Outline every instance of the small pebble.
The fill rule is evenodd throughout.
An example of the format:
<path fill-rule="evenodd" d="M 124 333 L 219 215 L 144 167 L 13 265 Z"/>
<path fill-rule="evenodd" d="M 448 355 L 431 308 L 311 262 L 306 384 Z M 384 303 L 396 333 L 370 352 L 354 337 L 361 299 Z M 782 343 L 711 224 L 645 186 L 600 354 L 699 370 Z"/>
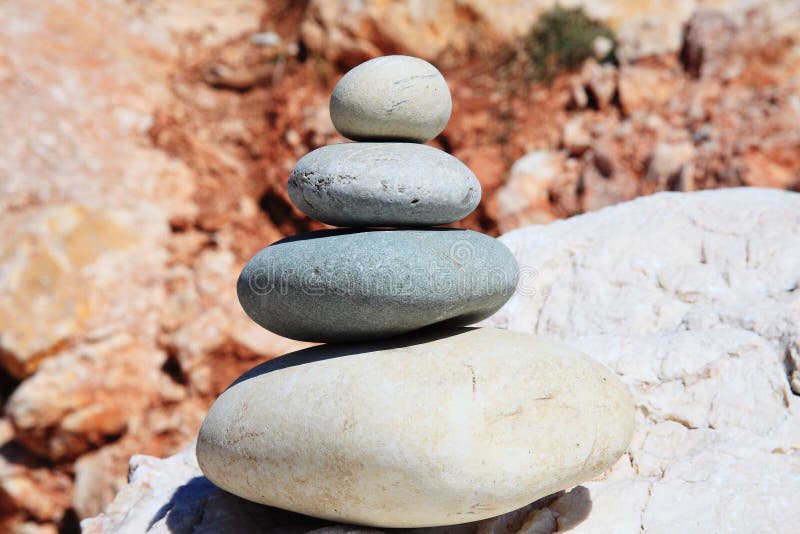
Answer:
<path fill-rule="evenodd" d="M 408 56 L 394 55 L 372 59 L 354 68 L 344 75 L 334 88 L 330 102 L 330 113 L 334 126 L 344 136 L 355 141 L 409 141 L 423 143 L 436 137 L 445 128 L 453 108 L 450 92 L 443 75 L 431 64 L 421 59 Z"/>

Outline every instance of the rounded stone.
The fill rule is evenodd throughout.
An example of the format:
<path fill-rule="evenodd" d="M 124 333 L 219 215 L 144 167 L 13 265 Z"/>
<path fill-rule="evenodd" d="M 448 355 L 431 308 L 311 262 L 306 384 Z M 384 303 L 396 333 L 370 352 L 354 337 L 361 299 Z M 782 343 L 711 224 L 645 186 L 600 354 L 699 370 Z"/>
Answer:
<path fill-rule="evenodd" d="M 477 207 L 481 197 L 481 187 L 477 178 L 468 167 L 456 158 L 440 150 L 424 145 L 405 143 L 344 143 L 321 147 L 304 156 L 296 165 L 288 180 L 288 193 L 293 203 L 302 211 L 313 218 L 334 226 L 428 226 L 446 224 L 463 219 Z"/>
<path fill-rule="evenodd" d="M 292 353 L 260 365 L 243 375 L 216 400 L 202 425 L 197 444 L 197 457 L 203 473 L 220 488 L 249 500 L 331 520 L 380 527 L 422 527 L 474 521 L 512 511 L 542 497 L 573 486 L 601 474 L 623 454 L 631 439 L 634 423 L 632 398 L 617 376 L 598 363 L 569 347 L 530 335 L 493 329 L 455 329 L 436 332 L 431 330 L 374 343 L 324 345 Z"/>
<path fill-rule="evenodd" d="M 496 239 L 473 231 L 449 229 L 403 230 L 333 230 L 312 232 L 284 239 L 261 250 L 244 267 L 237 284 L 238 299 L 246 313 L 261 326 L 282 336 L 305 341 L 332 342 L 362 340 L 402 334 L 441 322 L 459 326 L 475 323 L 493 314 L 508 300 L 514 291 L 518 275 L 517 263 L 510 251 Z"/>
<path fill-rule="evenodd" d="M 443 76 L 433 65 L 419 58 L 399 55 L 393 55 L 376 58 L 363 63 L 346 73 L 335 86 L 330 101 L 330 115 L 335 128 L 345 137 L 358 141 L 378 141 L 397 140 L 423 143 L 436 137 L 446 126 L 452 111 L 452 101 L 448 86 Z"/>

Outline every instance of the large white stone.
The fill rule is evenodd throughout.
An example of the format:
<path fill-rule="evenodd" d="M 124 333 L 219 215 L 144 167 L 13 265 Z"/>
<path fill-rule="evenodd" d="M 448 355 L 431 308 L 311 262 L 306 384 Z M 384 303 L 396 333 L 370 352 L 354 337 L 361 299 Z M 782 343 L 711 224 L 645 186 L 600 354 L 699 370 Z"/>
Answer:
<path fill-rule="evenodd" d="M 421 59 L 409 56 L 394 55 L 376 58 L 363 63 L 346 73 L 334 88 L 330 102 L 331 118 L 336 129 L 344 136 L 357 141 L 382 141 L 391 140 L 425 142 L 437 136 L 446 126 L 452 110 L 452 101 L 448 86 L 442 74 L 431 64 Z"/>
<path fill-rule="evenodd" d="M 533 336 L 493 329 L 461 329 L 413 335 L 374 343 L 318 346 L 275 359 L 250 370 L 216 400 L 201 428 L 197 446 L 198 461 L 205 475 L 220 488 L 250 500 L 330 520 L 386 527 L 416 527 L 462 523 L 499 515 L 598 475 L 612 465 L 624 452 L 632 435 L 633 411 L 629 393 L 614 375 L 589 358 L 565 346 Z"/>

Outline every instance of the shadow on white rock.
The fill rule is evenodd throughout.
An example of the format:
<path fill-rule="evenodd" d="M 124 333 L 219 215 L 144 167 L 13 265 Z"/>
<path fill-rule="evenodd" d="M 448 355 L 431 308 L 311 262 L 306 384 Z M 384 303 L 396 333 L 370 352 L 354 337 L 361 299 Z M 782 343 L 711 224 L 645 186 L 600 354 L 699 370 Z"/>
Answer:
<path fill-rule="evenodd" d="M 142 455 L 132 457 L 130 483 L 120 493 L 103 515 L 81 522 L 83 534 L 95 534 L 117 532 L 135 532 L 189 534 L 208 534 L 222 532 L 229 534 L 263 532 L 335 534 L 382 532 L 378 529 L 338 524 L 250 502 L 220 490 L 203 476 L 197 464 L 193 444 L 180 453 L 164 460 Z M 472 523 L 425 529 L 390 529 L 394 532 L 444 534 L 476 534 L 547 533 L 566 530 L 581 523 L 591 513 L 592 505 L 590 493 L 583 485 L 566 492 L 560 492 L 498 517 Z"/>

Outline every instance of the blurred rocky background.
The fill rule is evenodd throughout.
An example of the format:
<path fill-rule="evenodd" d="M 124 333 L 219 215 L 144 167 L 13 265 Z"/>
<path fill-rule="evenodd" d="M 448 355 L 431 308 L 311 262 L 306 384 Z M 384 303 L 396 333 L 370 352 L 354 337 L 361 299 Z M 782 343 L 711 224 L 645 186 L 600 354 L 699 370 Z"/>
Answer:
<path fill-rule="evenodd" d="M 35 2 L 0 0 L 0 403 L 0 532 L 75 532 L 80 519 L 98 514 L 126 481 L 128 458 L 135 453 L 170 456 L 192 440 L 211 401 L 234 377 L 257 362 L 303 346 L 260 330 L 239 308 L 233 287 L 239 270 L 250 254 L 284 235 L 320 227 L 292 207 L 286 194 L 285 181 L 298 157 L 324 144 L 341 141 L 326 112 L 330 90 L 343 72 L 364 59 L 400 52 L 424 57 L 442 69 L 454 98 L 453 119 L 433 144 L 463 160 L 479 177 L 485 190 L 481 207 L 460 225 L 495 235 L 524 225 L 548 222 L 662 190 L 681 191 L 747 185 L 800 190 L 800 4 L 795 0 L 560 1 L 534 0 L 358 0 L 53 0 Z"/>

